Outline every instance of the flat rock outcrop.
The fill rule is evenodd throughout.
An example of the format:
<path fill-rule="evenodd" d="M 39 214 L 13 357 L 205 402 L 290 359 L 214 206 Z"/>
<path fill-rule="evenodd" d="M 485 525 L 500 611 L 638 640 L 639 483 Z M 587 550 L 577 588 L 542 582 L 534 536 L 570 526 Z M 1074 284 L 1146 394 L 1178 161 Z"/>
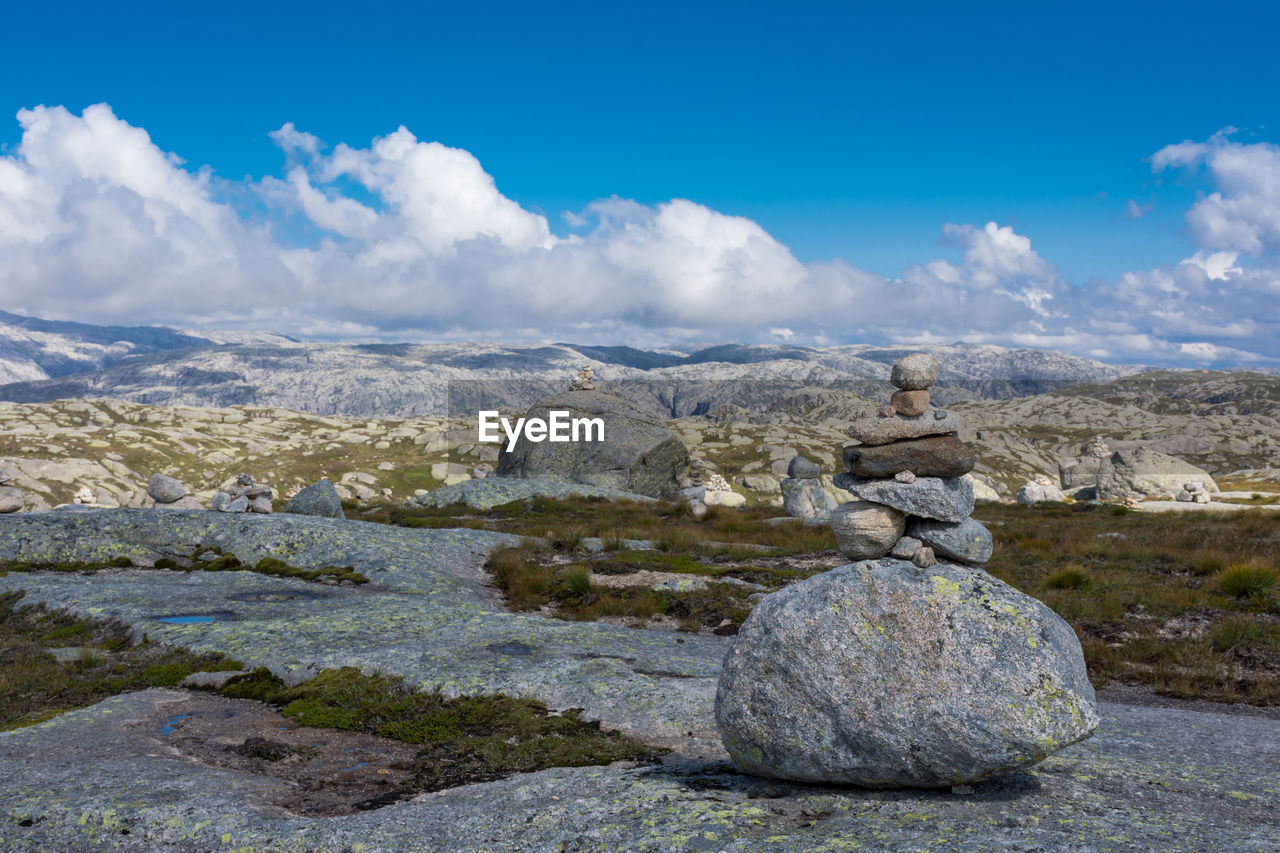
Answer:
<path fill-rule="evenodd" d="M 720 676 L 716 712 L 723 740 L 736 765 L 747 772 L 796 781 L 850 783 L 870 787 L 935 787 L 976 782 L 1034 763 L 1092 733 L 1099 720 L 1076 634 L 1046 606 L 975 568 L 941 562 L 923 572 L 910 562 L 889 558 L 846 565 L 801 581 L 763 599 L 744 622 Z"/>
<path fill-rule="evenodd" d="M 491 475 L 484 478 L 464 481 L 439 488 L 411 498 L 405 504 L 409 506 L 440 507 L 461 504 L 480 509 L 488 509 L 517 500 L 538 497 L 558 498 L 573 497 L 600 497 L 618 500 L 653 500 L 649 496 L 616 489 L 539 478 L 523 479 Z"/>
<path fill-rule="evenodd" d="M 505 447 L 499 456 L 496 473 L 500 477 L 549 480 L 585 484 L 655 497 L 672 497 L 679 488 L 679 481 L 689 464 L 688 451 L 674 432 L 623 398 L 596 390 L 571 390 L 548 398 L 531 407 L 524 417 L 547 419 L 551 410 L 568 411 L 568 418 L 600 418 L 603 422 L 603 441 L 535 442 L 522 439 L 508 452 Z"/>
<path fill-rule="evenodd" d="M 1101 499 L 1123 499 L 1127 497 L 1149 497 L 1175 494 L 1182 489 L 1185 482 L 1196 481 L 1202 482 L 1210 493 L 1218 491 L 1217 485 L 1206 471 L 1173 456 L 1146 448 L 1141 447 L 1128 450 L 1120 450 L 1101 460 L 1097 477 L 1097 496 Z"/>

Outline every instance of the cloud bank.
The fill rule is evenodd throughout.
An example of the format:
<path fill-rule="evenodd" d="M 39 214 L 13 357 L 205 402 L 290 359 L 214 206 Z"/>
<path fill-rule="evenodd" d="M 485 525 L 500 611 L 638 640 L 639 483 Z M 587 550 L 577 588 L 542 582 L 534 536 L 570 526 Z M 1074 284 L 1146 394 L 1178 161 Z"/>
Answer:
<path fill-rule="evenodd" d="M 1189 256 L 1161 268 L 1128 272 L 1111 281 L 1067 282 L 1026 236 L 998 223 L 943 225 L 942 238 L 954 257 L 924 261 L 893 277 L 876 276 L 842 260 L 804 264 L 757 223 L 681 199 L 648 206 L 614 196 L 565 215 L 574 232 L 557 237 L 545 217 L 507 198 L 470 152 L 418 139 L 404 126 L 364 147 L 330 146 L 290 123 L 270 134 L 286 161 L 280 175 L 239 183 L 220 181 L 207 166 L 193 169 L 100 103 L 77 116 L 59 106 L 19 111 L 22 140 L 0 163 L 0 307 L 22 313 L 86 321 L 261 328 L 312 336 L 402 339 L 487 338 L 671 345 L 687 340 L 791 341 L 797 344 L 942 339 L 1047 347 L 1103 358 L 1194 364 L 1275 363 L 1280 351 L 1280 147 L 1232 142 L 1230 132 L 1166 147 L 1151 157 L 1153 171 L 1197 176 L 1213 185 L 1186 213 Z"/>

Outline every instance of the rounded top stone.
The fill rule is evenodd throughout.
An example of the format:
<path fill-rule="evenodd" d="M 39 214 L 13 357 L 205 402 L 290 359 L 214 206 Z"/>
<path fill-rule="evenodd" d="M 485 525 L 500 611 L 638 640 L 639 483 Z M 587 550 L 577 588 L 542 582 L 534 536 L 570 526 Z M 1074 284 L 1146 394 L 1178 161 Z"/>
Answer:
<path fill-rule="evenodd" d="M 904 390 L 926 390 L 936 382 L 939 367 L 937 361 L 932 355 L 925 353 L 916 353 L 904 357 L 893 364 L 890 380 L 895 387 Z"/>
<path fill-rule="evenodd" d="M 791 458 L 788 468 L 788 477 L 796 479 L 815 479 L 821 476 L 821 469 L 817 463 L 800 455 Z"/>

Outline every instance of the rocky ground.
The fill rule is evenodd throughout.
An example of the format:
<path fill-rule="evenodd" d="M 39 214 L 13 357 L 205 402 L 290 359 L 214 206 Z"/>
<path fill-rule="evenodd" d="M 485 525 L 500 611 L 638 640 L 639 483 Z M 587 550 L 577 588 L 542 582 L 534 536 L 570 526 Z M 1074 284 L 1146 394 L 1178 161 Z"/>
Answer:
<path fill-rule="evenodd" d="M 1280 731 L 1272 719 L 1103 703 L 1102 724 L 1093 737 L 1004 780 L 949 790 L 876 792 L 783 783 L 738 775 L 725 762 L 711 718 L 716 678 L 729 639 L 556 620 L 504 611 L 482 573 L 486 552 L 514 537 L 478 530 L 414 530 L 350 521 L 284 516 L 229 516 L 184 511 L 100 510 L 0 517 L 0 558 L 9 562 L 101 560 L 124 555 L 139 565 L 213 543 L 248 564 L 270 555 L 302 568 L 349 564 L 371 582 L 350 588 L 237 572 L 179 572 L 134 567 L 98 573 L 14 572 L 0 578 L 0 591 L 23 589 L 31 600 L 123 622 L 150 638 L 228 654 L 298 682 L 320 668 L 350 665 L 402 675 L 413 684 L 458 693 L 501 691 L 538 698 L 553 708 L 584 707 L 586 716 L 673 751 L 660 764 L 554 769 L 429 794 L 384 808 L 330 817 L 305 817 L 290 779 L 207 746 L 226 736 L 216 717 L 256 732 L 272 723 L 242 704 L 181 690 L 152 690 L 122 696 L 1 736 L 0 847 L 7 849 L 528 850 L 903 850 L 1274 850 L 1280 844 Z M 361 760 L 312 768 L 316 774 L 359 773 Z M 343 743 L 376 769 L 378 744 Z M 161 620 L 186 616 L 208 621 L 176 623 Z"/>

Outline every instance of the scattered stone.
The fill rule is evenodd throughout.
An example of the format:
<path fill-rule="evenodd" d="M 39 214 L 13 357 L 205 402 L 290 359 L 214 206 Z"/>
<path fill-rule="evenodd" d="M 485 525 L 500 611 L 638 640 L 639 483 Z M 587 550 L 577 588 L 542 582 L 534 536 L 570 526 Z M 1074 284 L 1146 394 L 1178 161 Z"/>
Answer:
<path fill-rule="evenodd" d="M 23 493 L 20 489 L 10 486 L 0 486 L 0 514 L 6 514 L 20 511 L 24 508 L 25 499 Z"/>
<path fill-rule="evenodd" d="M 186 496 L 187 492 L 185 485 L 176 479 L 160 474 L 153 474 L 148 482 L 147 493 L 157 504 L 167 504 L 176 502 Z"/>
<path fill-rule="evenodd" d="M 73 504 L 84 505 L 93 505 L 97 503 L 97 498 L 93 491 L 87 486 L 81 486 L 76 493 L 73 499 Z"/>
<path fill-rule="evenodd" d="M 911 515 L 943 521 L 961 522 L 970 515 L 974 506 L 973 484 L 962 478 L 919 477 L 911 484 L 899 483 L 893 480 L 867 479 L 843 472 L 834 478 L 835 485 L 865 500 L 895 508 Z"/>
<path fill-rule="evenodd" d="M 910 484 L 915 482 L 916 476 L 913 471 L 908 470 L 906 471 L 901 471 L 894 475 L 894 480 L 899 483 Z"/>
<path fill-rule="evenodd" d="M 990 532 L 982 523 L 970 518 L 960 522 L 946 522 L 920 518 L 912 518 L 907 525 L 907 534 L 918 539 L 942 557 L 970 564 L 983 564 L 989 560 L 993 551 L 993 538 Z"/>
<path fill-rule="evenodd" d="M 798 455 L 791 459 L 787 471 L 787 477 L 795 479 L 818 479 L 821 475 L 821 468 L 817 463 L 802 456 Z"/>
<path fill-rule="evenodd" d="M 256 497 L 249 501 L 249 511 L 261 514 L 269 514 L 273 512 L 272 500 L 268 497 Z"/>
<path fill-rule="evenodd" d="M 914 439 L 928 436 L 953 434 L 959 432 L 962 426 L 962 419 L 941 409 L 935 409 L 933 418 L 918 418 L 912 419 L 891 417 L 857 421 L 848 428 L 847 432 L 851 437 L 865 445 L 877 446 L 906 439 Z"/>
<path fill-rule="evenodd" d="M 242 472 L 236 479 L 236 486 L 243 488 L 247 488 L 254 485 L 254 479 L 251 475 Z"/>
<path fill-rule="evenodd" d="M 345 518 L 340 498 L 333 483 L 327 479 L 322 479 L 301 490 L 287 502 L 282 512 L 295 514 L 339 518 Z"/>
<path fill-rule="evenodd" d="M 937 564 L 937 560 L 934 551 L 928 547 L 922 547 L 915 551 L 911 558 L 911 562 L 917 567 L 922 569 L 931 567 Z"/>
<path fill-rule="evenodd" d="M 910 471 L 919 476 L 942 477 L 959 477 L 973 470 L 976 463 L 976 452 L 954 435 L 946 435 L 902 440 L 880 445 L 848 445 L 843 450 L 844 461 L 849 470 L 862 477 L 888 477 L 902 471 Z"/>
<path fill-rule="evenodd" d="M 1056 486 L 1039 482 L 1032 482 L 1023 485 L 1017 493 L 1016 500 L 1017 504 L 1028 505 L 1043 502 L 1061 502 L 1066 500 L 1066 495 Z"/>
<path fill-rule="evenodd" d="M 917 417 L 922 415 L 928 410 L 930 399 L 929 390 L 917 390 L 913 391 L 899 390 L 891 395 L 890 403 L 899 415 L 910 417 Z"/>
<path fill-rule="evenodd" d="M 977 569 L 942 562 L 927 573 L 894 558 L 846 565 L 791 585 L 762 599 L 745 621 L 720 673 L 715 716 L 725 745 L 735 765 L 744 772 L 808 783 L 853 784 L 868 787 L 940 787 L 981 781 L 1030 765 L 1091 734 L 1099 718 L 1079 643 L 1071 628 L 1048 608 Z"/>
<path fill-rule="evenodd" d="M 894 545 L 889 554 L 897 559 L 909 560 L 923 545 L 921 540 L 908 536 L 902 536 Z"/>
<path fill-rule="evenodd" d="M 213 494 L 210 500 L 210 510 L 217 511 L 224 511 L 225 507 L 231 501 L 231 497 L 229 493 L 222 491 L 218 491 Z"/>
<path fill-rule="evenodd" d="M 841 553 L 852 560 L 873 559 L 885 556 L 902 536 L 905 528 L 906 518 L 904 514 L 890 507 L 861 501 L 853 501 L 841 505 L 831 513 L 829 522 Z"/>
<path fill-rule="evenodd" d="M 916 353 L 900 359 L 892 365 L 890 380 L 895 387 L 909 391 L 927 390 L 936 382 L 939 366 L 937 361 L 933 356 L 926 353 Z"/>

